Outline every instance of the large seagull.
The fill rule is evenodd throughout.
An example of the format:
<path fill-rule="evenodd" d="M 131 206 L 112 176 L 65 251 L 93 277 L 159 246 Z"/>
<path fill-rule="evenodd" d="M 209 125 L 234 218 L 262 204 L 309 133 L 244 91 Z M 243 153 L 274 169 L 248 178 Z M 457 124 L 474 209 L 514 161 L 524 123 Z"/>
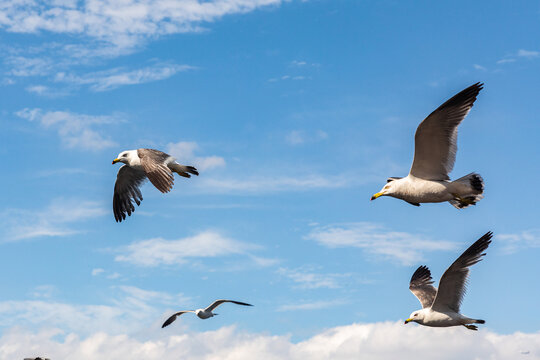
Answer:
<path fill-rule="evenodd" d="M 484 252 L 488 247 L 491 242 L 492 232 L 488 232 L 467 249 L 444 273 L 440 280 L 438 289 L 433 286 L 433 282 L 430 271 L 426 266 L 421 266 L 416 270 L 411 279 L 409 287 L 411 291 L 418 299 L 422 305 L 422 309 L 412 313 L 405 323 L 414 322 L 425 326 L 436 327 L 464 326 L 468 329 L 473 330 L 477 330 L 477 326 L 471 324 L 485 324 L 484 320 L 470 318 L 460 314 L 460 307 L 466 290 L 466 286 L 469 274 L 469 267 L 479 262 L 485 254 Z"/>
<path fill-rule="evenodd" d="M 371 201 L 383 196 L 389 196 L 401 199 L 413 205 L 418 206 L 422 203 L 450 202 L 453 206 L 459 209 L 474 205 L 483 198 L 484 185 L 482 177 L 478 174 L 471 173 L 451 182 L 449 175 L 453 168 L 456 156 L 458 126 L 470 111 L 480 91 L 483 87 L 483 83 L 477 83 L 460 92 L 443 104 L 422 121 L 416 131 L 414 160 L 409 174 L 405 177 L 390 177 L 382 190 L 371 197 Z"/>
<path fill-rule="evenodd" d="M 183 177 L 190 178 L 191 174 L 198 175 L 199 173 L 195 167 L 182 165 L 176 162 L 175 158 L 161 151 L 152 149 L 136 149 L 121 152 L 116 159 L 112 160 L 112 165 L 120 162 L 126 164 L 121 166 L 118 172 L 114 190 L 113 201 L 113 210 L 116 222 L 120 222 L 136 210 L 134 204 L 135 202 L 138 206 L 143 199 L 139 188 L 147 178 L 157 189 L 163 193 L 167 193 L 172 189 L 174 182 L 174 172 Z"/>

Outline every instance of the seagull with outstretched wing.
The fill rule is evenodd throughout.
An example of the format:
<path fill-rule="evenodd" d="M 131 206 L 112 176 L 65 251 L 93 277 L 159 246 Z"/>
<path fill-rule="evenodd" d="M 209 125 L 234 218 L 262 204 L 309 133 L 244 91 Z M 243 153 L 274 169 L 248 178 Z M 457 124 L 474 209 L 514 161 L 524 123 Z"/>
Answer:
<path fill-rule="evenodd" d="M 214 316 L 219 314 L 213 313 L 213 310 L 219 306 L 224 303 L 233 303 L 238 305 L 249 306 L 254 306 L 247 303 L 231 300 L 227 300 L 221 299 L 215 301 L 210 305 L 204 309 L 190 310 L 179 311 L 171 316 L 163 323 L 162 328 L 166 327 L 176 320 L 177 317 L 185 313 L 191 312 L 196 314 L 200 319 L 207 319 Z"/>
<path fill-rule="evenodd" d="M 121 162 L 125 164 L 119 169 L 114 189 L 113 202 L 113 210 L 115 219 L 118 223 L 126 219 L 126 215 L 129 216 L 135 211 L 134 203 L 139 205 L 143 198 L 139 187 L 148 179 L 157 189 L 163 193 L 167 193 L 172 189 L 174 182 L 174 173 L 186 178 L 190 178 L 191 174 L 200 175 L 195 167 L 182 165 L 176 162 L 175 158 L 161 151 L 152 149 L 138 149 L 121 152 L 111 163 L 114 164 Z"/>
<path fill-rule="evenodd" d="M 412 313 L 409 318 L 405 320 L 405 324 L 412 321 L 426 326 L 437 327 L 464 326 L 471 330 L 477 330 L 477 326 L 470 324 L 484 324 L 485 320 L 473 319 L 460 314 L 460 309 L 462 301 L 466 291 L 466 285 L 469 274 L 469 267 L 479 262 L 485 254 L 484 252 L 488 247 L 491 242 L 492 232 L 488 232 L 479 239 L 464 252 L 445 272 L 441 278 L 438 290 L 433 286 L 433 282 L 430 271 L 426 266 L 420 266 L 414 273 L 411 279 L 409 287 L 411 291 L 418 299 L 422 305 L 422 309 Z"/>
<path fill-rule="evenodd" d="M 448 174 L 452 171 L 456 157 L 458 127 L 472 108 L 477 96 L 483 87 L 483 83 L 477 83 L 460 92 L 444 103 L 421 122 L 417 129 L 415 136 L 415 150 L 413 164 L 407 177 L 391 177 L 387 179 L 387 184 L 377 193 L 372 196 L 371 201 L 383 196 L 389 196 L 401 199 L 413 205 L 418 206 L 422 203 L 434 203 L 447 201 L 455 207 L 459 209 L 474 205 L 483 198 L 484 184 L 482 177 L 478 174 L 471 173 L 451 182 Z"/>

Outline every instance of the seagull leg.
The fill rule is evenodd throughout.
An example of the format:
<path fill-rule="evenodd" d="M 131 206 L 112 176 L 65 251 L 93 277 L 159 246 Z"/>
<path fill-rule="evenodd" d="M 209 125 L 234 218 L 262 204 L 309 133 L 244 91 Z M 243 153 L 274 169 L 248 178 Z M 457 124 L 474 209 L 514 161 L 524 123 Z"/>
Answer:
<path fill-rule="evenodd" d="M 465 327 L 470 330 L 477 331 L 478 329 L 478 327 L 474 325 L 461 324 Z"/>

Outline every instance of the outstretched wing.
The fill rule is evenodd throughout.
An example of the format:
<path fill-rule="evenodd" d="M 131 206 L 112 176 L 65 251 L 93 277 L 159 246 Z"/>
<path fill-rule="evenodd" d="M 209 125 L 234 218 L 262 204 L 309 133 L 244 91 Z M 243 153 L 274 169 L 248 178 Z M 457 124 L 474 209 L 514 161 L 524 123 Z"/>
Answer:
<path fill-rule="evenodd" d="M 433 282 L 430 271 L 427 266 L 420 266 L 414 273 L 410 281 L 409 288 L 413 294 L 417 297 L 421 304 L 423 308 L 431 307 L 435 298 L 437 293 L 437 289 L 433 286 Z"/>
<path fill-rule="evenodd" d="M 139 205 L 143 198 L 139 188 L 146 179 L 146 175 L 144 171 L 138 170 L 135 169 L 126 165 L 123 165 L 118 172 L 115 184 L 113 198 L 113 211 L 116 222 L 120 222 L 126 218 L 126 213 L 129 217 L 135 210 L 133 202 Z"/>
<path fill-rule="evenodd" d="M 212 311 L 220 305 L 227 302 L 232 303 L 239 305 L 248 306 L 254 306 L 252 305 L 247 303 L 231 300 L 226 300 L 220 299 L 222 300 L 217 300 L 215 301 L 209 306 L 204 310 L 207 311 Z"/>
<path fill-rule="evenodd" d="M 488 232 L 473 244 L 447 269 L 441 278 L 438 291 L 432 306 L 433 310 L 443 311 L 452 310 L 459 313 L 461 304 L 466 291 L 466 286 L 469 273 L 469 267 L 479 262 L 485 254 L 484 252 L 488 247 L 491 242 L 493 232 Z"/>
<path fill-rule="evenodd" d="M 192 310 L 189 310 L 185 311 L 181 311 L 176 313 L 171 316 L 163 323 L 162 328 L 163 328 L 169 325 L 175 321 L 177 317 L 185 313 L 190 312 L 195 312 Z"/>
<path fill-rule="evenodd" d="M 457 148 L 457 133 L 458 126 L 470 111 L 480 91 L 483 87 L 483 83 L 476 83 L 457 94 L 443 104 L 422 121 L 418 127 L 415 136 L 415 152 L 410 174 L 416 177 L 428 180 L 449 180 L 449 175 L 454 165 Z"/>
<path fill-rule="evenodd" d="M 171 156 L 158 150 L 150 149 L 138 149 L 137 153 L 141 161 L 141 165 L 146 173 L 147 176 L 150 181 L 157 189 L 163 193 L 167 193 L 172 189 L 174 182 L 174 177 L 171 171 L 166 164 L 167 160 L 171 158 Z"/>

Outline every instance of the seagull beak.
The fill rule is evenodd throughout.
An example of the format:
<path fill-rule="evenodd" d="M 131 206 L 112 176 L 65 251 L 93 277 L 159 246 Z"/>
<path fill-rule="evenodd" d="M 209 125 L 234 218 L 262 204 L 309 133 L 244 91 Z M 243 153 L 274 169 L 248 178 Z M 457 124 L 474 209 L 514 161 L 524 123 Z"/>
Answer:
<path fill-rule="evenodd" d="M 371 199 L 371 201 L 374 200 L 383 195 L 384 194 L 380 192 L 375 194 L 371 197 L 370 201 Z"/>
<path fill-rule="evenodd" d="M 404 324 L 408 324 L 409 322 L 413 321 L 413 320 L 409 318 L 405 320 Z"/>
<path fill-rule="evenodd" d="M 113 160 L 112 163 L 113 164 L 115 164 L 121 160 L 117 158 Z"/>

